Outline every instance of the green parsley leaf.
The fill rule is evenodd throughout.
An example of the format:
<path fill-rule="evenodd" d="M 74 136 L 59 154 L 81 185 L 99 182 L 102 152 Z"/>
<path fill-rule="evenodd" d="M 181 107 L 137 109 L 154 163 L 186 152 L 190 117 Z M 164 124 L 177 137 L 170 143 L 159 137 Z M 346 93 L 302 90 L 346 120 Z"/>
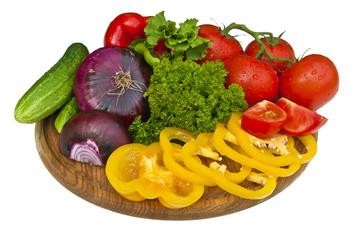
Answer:
<path fill-rule="evenodd" d="M 244 98 L 244 93 L 239 85 L 231 84 L 227 90 L 224 86 L 225 78 L 228 72 L 225 70 L 223 62 L 219 61 L 215 62 L 207 62 L 202 65 L 190 60 L 183 61 L 183 57 L 178 57 L 170 58 L 165 56 L 161 58 L 160 63 L 154 67 L 153 72 L 148 90 L 145 95 L 148 99 L 151 115 L 148 121 L 142 122 L 138 118 L 129 128 L 135 142 L 148 144 L 159 140 L 159 132 L 166 127 L 176 127 L 186 129 L 196 135 L 203 132 L 211 132 L 215 130 L 217 122 L 228 122 L 232 112 L 237 112 L 246 110 L 248 105 Z"/>

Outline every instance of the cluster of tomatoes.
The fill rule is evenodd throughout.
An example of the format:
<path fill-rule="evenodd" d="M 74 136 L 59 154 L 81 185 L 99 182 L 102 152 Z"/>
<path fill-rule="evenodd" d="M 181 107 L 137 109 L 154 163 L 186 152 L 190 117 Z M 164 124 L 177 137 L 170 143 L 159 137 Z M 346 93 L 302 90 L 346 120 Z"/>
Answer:
<path fill-rule="evenodd" d="M 238 40 L 228 35 L 224 35 L 222 30 L 215 26 L 206 24 L 199 27 L 199 36 L 209 39 L 214 43 L 207 49 L 208 55 L 199 62 L 212 61 L 219 59 L 223 61 L 229 73 L 227 77 L 227 86 L 234 83 L 241 85 L 246 95 L 245 98 L 251 107 L 243 114 L 242 123 L 242 128 L 253 135 L 262 138 L 268 137 L 280 131 L 286 134 L 297 136 L 312 134 L 318 131 L 328 120 L 315 111 L 326 104 L 336 95 L 339 85 L 339 75 L 334 63 L 328 58 L 322 55 L 315 54 L 309 55 L 299 60 L 295 58 L 293 47 L 286 41 L 280 38 L 262 36 L 259 40 L 263 43 L 260 45 L 256 39 L 249 43 L 244 51 Z M 258 56 L 258 52 L 262 50 L 264 46 L 270 55 L 282 61 L 270 59 L 265 52 Z"/>
<path fill-rule="evenodd" d="M 326 123 L 327 119 L 315 112 L 327 103 L 336 95 L 339 85 L 339 75 L 334 63 L 328 58 L 322 55 L 315 54 L 309 55 L 298 60 L 291 45 L 280 37 L 256 35 L 255 39 L 243 49 L 239 41 L 217 26 L 206 24 L 199 26 L 198 36 L 210 40 L 213 44 L 208 47 L 206 57 L 198 61 L 199 65 L 207 61 L 222 60 L 228 73 L 226 80 L 226 85 L 239 84 L 245 93 L 245 98 L 250 107 L 243 115 L 242 122 L 242 128 L 253 135 L 263 138 L 268 137 L 279 131 L 294 136 L 301 136 L 314 133 Z M 134 39 L 145 38 L 144 29 L 147 24 L 146 20 L 151 17 L 144 17 L 136 13 L 123 13 L 113 20 L 107 30 L 105 37 L 105 46 L 113 45 L 128 46 Z M 169 50 L 162 41 L 155 48 L 155 54 L 159 55 L 163 51 Z"/>

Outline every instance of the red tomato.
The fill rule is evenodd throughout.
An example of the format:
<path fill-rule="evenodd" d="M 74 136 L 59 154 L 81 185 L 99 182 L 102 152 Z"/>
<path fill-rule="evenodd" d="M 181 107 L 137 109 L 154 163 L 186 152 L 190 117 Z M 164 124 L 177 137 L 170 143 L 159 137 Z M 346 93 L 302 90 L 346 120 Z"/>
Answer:
<path fill-rule="evenodd" d="M 274 38 L 275 39 L 271 42 L 269 37 L 267 38 L 262 38 L 260 39 L 262 43 L 266 46 L 269 53 L 274 57 L 288 59 L 294 62 L 295 62 L 295 56 L 294 51 L 292 47 L 289 43 L 282 39 Z M 280 76 L 282 72 L 286 69 L 289 63 L 287 62 L 280 61 L 274 60 L 270 61 L 268 57 L 264 52 L 260 60 L 265 61 L 274 68 L 277 72 L 279 76 Z M 259 44 L 254 40 L 246 46 L 245 52 L 248 56 L 252 56 L 255 57 L 260 48 Z"/>
<path fill-rule="evenodd" d="M 249 56 L 242 55 L 238 55 L 230 58 L 226 60 L 224 64 L 226 69 L 229 73 L 226 77 L 226 87 L 233 83 L 240 85 L 242 87 L 245 94 L 245 99 L 248 103 L 251 106 L 263 100 L 274 101 L 277 97 L 279 85 L 279 79 L 277 74 L 274 69 L 265 62 L 259 60 L 253 57 Z"/>
<path fill-rule="evenodd" d="M 215 25 L 206 24 L 199 26 L 198 36 L 209 40 L 214 44 L 207 48 L 207 52 L 206 57 L 196 62 L 201 64 L 207 61 L 214 61 L 219 60 L 224 61 L 232 56 L 239 55 L 244 55 L 243 49 L 241 45 L 238 40 L 233 37 L 229 36 L 225 36 L 220 33 L 221 29 Z"/>
<path fill-rule="evenodd" d="M 328 119 L 324 117 L 309 109 L 299 105 L 285 98 L 280 98 L 276 104 L 286 112 L 288 117 L 288 121 L 283 127 L 281 131 L 285 134 L 296 136 L 302 136 L 312 134 L 318 131 L 328 120 Z"/>
<path fill-rule="evenodd" d="M 119 46 L 128 47 L 132 41 L 141 38 L 145 38 L 144 28 L 147 25 L 146 20 L 150 17 L 144 17 L 139 14 L 130 12 L 131 13 L 124 13 L 117 16 L 109 25 L 105 34 L 104 43 L 105 46 Z"/>
<path fill-rule="evenodd" d="M 292 65 L 281 74 L 280 81 L 279 95 L 288 99 L 300 105 L 315 111 L 330 101 L 337 93 L 339 86 L 339 74 L 333 62 L 325 56 L 313 54 L 305 57 Z"/>
<path fill-rule="evenodd" d="M 259 138 L 266 138 L 271 136 L 280 131 L 284 125 L 287 121 L 287 115 L 285 111 L 275 104 L 266 100 L 260 102 L 249 108 L 243 113 L 241 124 L 242 129 L 250 134 L 255 136 Z"/>

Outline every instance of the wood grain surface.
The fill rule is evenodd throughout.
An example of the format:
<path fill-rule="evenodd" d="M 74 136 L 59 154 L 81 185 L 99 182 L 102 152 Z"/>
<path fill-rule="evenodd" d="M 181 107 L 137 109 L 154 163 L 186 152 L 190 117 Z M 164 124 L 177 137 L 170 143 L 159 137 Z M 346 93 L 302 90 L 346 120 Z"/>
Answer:
<path fill-rule="evenodd" d="M 180 209 L 169 209 L 162 206 L 158 200 L 147 200 L 140 202 L 136 202 L 130 201 L 120 196 L 113 188 L 110 184 L 105 174 L 105 167 L 91 166 L 87 164 L 78 162 L 65 157 L 59 151 L 59 135 L 54 126 L 55 115 L 49 117 L 36 123 L 35 130 L 35 139 L 38 152 L 43 163 L 55 179 L 70 191 L 83 199 L 103 208 L 123 214 L 138 217 L 154 219 L 171 220 L 184 220 L 209 218 L 234 213 L 254 206 L 273 197 L 282 191 L 298 178 L 305 169 L 307 165 L 303 165 L 296 173 L 289 177 L 278 179 L 277 186 L 274 192 L 269 197 L 259 200 L 252 200 L 240 198 L 224 191 L 217 187 L 207 187 L 205 193 L 199 201 L 188 207 Z M 226 160 L 230 166 L 229 170 L 233 170 L 239 167 Z M 250 188 L 255 188 L 254 184 L 245 182 L 243 186 Z M 298 140 L 295 147 L 301 152 L 303 148 Z"/>

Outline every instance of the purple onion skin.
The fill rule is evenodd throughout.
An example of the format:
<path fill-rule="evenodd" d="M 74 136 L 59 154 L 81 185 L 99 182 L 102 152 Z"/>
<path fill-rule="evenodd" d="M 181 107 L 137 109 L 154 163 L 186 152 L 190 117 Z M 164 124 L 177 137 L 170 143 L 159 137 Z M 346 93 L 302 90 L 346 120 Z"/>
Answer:
<path fill-rule="evenodd" d="M 127 128 L 123 125 L 118 117 L 108 112 L 97 110 L 88 110 L 86 111 L 80 112 L 73 116 L 64 126 L 60 134 L 60 142 L 59 144 L 60 152 L 67 157 L 69 157 L 72 146 L 76 143 L 84 142 L 88 139 L 91 139 L 98 145 L 103 165 L 105 165 L 110 154 L 119 147 L 132 142 L 130 134 Z"/>
<path fill-rule="evenodd" d="M 147 100 L 142 96 L 147 90 L 152 72 L 151 66 L 144 60 L 143 56 L 132 49 L 126 47 L 109 46 L 98 49 L 91 53 L 82 63 L 79 67 L 77 74 L 74 88 L 74 92 L 80 111 L 95 109 L 107 111 L 119 116 L 122 122 L 128 126 L 132 123 L 136 116 L 141 115 L 144 121 L 148 119 L 149 115 L 149 108 Z M 128 87 L 124 88 L 125 92 L 121 95 L 119 94 L 121 90 L 117 85 L 114 77 L 119 75 L 121 71 L 124 73 L 130 72 L 131 77 L 136 83 L 138 90 L 133 90 Z"/>

